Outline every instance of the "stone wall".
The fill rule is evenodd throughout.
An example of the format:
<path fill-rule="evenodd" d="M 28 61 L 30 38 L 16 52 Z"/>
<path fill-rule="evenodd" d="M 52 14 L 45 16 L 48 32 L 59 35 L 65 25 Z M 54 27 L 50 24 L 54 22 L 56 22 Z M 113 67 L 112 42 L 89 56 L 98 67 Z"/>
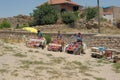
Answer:
<path fill-rule="evenodd" d="M 100 36 L 96 35 L 94 36 L 92 36 L 87 43 L 89 47 L 98 46 L 103 46 L 107 48 L 113 49 L 117 49 L 120 50 L 120 36 L 118 36 L 120 35 L 116 36 L 111 35 L 113 36 L 108 36 L 104 35 L 106 36 L 98 35 Z"/>
<path fill-rule="evenodd" d="M 113 36 L 110 36 L 106 35 L 108 36 L 101 34 L 103 35 L 91 34 L 83 34 L 84 37 L 83 40 L 87 45 L 88 47 L 92 47 L 105 46 L 107 48 L 113 49 L 117 49 L 120 50 L 120 36 L 118 35 L 119 36 L 115 36 L 111 35 Z M 22 31 L 0 31 L 0 39 L 6 39 L 6 38 L 14 40 L 23 41 L 21 42 L 25 41 L 25 40 L 35 36 L 37 34 L 31 33 L 30 33 Z M 72 34 L 65 34 L 67 33 L 63 34 L 63 38 L 68 41 L 65 42 L 72 42 L 72 39 L 71 38 Z M 49 34 L 52 36 L 50 37 L 55 37 L 56 35 L 56 33 L 43 33 L 45 34 Z"/>

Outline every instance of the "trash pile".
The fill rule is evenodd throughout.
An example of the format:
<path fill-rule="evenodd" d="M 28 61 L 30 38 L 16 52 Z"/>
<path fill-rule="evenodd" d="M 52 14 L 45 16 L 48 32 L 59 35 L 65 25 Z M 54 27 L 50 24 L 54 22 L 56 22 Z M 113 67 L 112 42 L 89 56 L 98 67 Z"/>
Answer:
<path fill-rule="evenodd" d="M 104 58 L 109 60 L 113 60 L 111 61 L 115 63 L 117 62 L 120 62 L 120 51 L 115 49 L 108 49 L 104 47 L 100 46 L 98 47 L 91 47 L 91 57 L 96 58 Z"/>

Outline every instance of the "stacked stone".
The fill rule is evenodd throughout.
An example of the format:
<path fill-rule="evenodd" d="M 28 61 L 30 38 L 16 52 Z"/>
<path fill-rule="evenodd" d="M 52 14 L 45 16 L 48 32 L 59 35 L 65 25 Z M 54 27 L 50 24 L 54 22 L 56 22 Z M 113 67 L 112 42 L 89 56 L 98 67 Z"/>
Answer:
<path fill-rule="evenodd" d="M 90 47 L 96 47 L 103 46 L 107 48 L 114 49 L 120 49 L 120 37 L 111 37 L 113 36 L 109 37 L 105 36 L 106 37 L 100 36 L 95 37 L 97 36 L 94 37 L 90 39 L 89 40 L 91 41 L 87 42 Z"/>
<path fill-rule="evenodd" d="M 103 46 L 107 48 L 110 48 L 110 49 L 117 49 L 120 50 L 120 36 L 95 36 L 95 34 L 83 34 L 85 37 L 83 40 L 87 44 L 88 47 L 99 47 L 99 46 Z M 22 41 L 23 40 L 24 41 L 24 40 L 27 40 L 25 38 L 31 38 L 31 37 L 34 37 L 36 34 L 33 33 L 29 33 L 29 32 L 28 33 L 27 32 L 19 32 L 18 30 L 16 33 L 15 31 L 0 31 L 0 39 L 2 39 L 2 38 L 15 39 Z M 66 42 L 69 40 L 71 40 L 70 36 L 71 37 L 71 35 L 73 35 L 73 34 L 63 34 L 63 38 L 65 38 Z M 51 37 L 53 38 L 54 37 L 55 39 L 56 35 L 57 35 L 57 33 L 45 33 L 45 34 L 50 34 Z M 68 40 L 66 40 L 67 38 Z"/>

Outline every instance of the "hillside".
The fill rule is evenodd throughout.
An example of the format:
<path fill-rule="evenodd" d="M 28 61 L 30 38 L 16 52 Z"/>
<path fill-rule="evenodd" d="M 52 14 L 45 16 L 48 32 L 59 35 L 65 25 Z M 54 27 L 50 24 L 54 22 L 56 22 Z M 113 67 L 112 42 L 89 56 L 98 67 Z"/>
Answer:
<path fill-rule="evenodd" d="M 39 29 L 44 32 L 53 32 L 53 33 L 58 31 L 59 30 L 63 33 L 73 33 L 77 32 L 86 33 L 98 33 L 97 21 L 96 20 L 90 21 L 87 23 L 83 20 L 82 19 L 78 20 L 75 24 L 66 25 L 62 23 L 59 23 L 59 22 L 55 24 L 51 25 L 47 25 L 33 26 L 34 27 L 37 29 Z M 10 22 L 11 23 L 11 27 L 14 28 L 16 28 L 16 26 L 28 25 L 28 23 L 33 19 L 29 16 L 23 15 L 17 15 L 19 16 L 15 16 L 6 18 L 0 18 L 0 23 L 4 20 L 6 20 Z M 112 25 L 108 22 L 104 21 L 105 22 L 101 21 L 100 33 L 101 32 L 103 34 L 120 34 L 120 28 L 116 28 L 118 27 Z"/>
<path fill-rule="evenodd" d="M 17 15 L 19 16 L 15 16 L 6 18 L 0 18 L 0 23 L 5 20 L 6 20 L 10 23 L 12 27 L 16 27 L 17 25 L 20 26 L 24 25 L 28 25 L 28 23 L 31 19 L 31 17 L 26 15 Z"/>
<path fill-rule="evenodd" d="M 42 32 L 51 32 L 55 33 L 60 30 L 62 33 L 75 33 L 79 32 L 84 33 L 98 33 L 98 29 L 96 28 L 86 29 L 88 28 L 79 26 L 71 28 L 69 25 L 59 24 L 55 24 L 57 25 L 49 25 L 39 26 L 35 26 L 36 29 L 40 29 Z M 108 26 L 110 27 L 103 26 L 105 27 L 100 27 L 100 30 L 101 34 L 120 34 L 120 29 L 114 26 Z"/>

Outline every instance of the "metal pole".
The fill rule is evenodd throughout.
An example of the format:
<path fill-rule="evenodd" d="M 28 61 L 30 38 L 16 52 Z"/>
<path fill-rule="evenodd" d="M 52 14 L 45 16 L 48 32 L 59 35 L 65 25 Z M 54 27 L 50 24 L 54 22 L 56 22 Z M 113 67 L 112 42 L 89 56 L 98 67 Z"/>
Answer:
<path fill-rule="evenodd" d="M 99 0 L 97 0 L 98 12 L 98 33 L 100 33 L 100 11 L 99 4 Z"/>

